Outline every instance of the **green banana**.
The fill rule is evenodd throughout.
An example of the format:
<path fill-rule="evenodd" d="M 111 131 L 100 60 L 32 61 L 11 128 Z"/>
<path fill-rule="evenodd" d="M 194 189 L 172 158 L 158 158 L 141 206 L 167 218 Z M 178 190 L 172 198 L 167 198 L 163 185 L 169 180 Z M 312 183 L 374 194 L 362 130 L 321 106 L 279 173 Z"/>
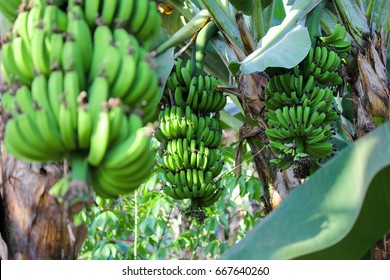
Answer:
<path fill-rule="evenodd" d="M 59 111 L 59 129 L 62 141 L 67 149 L 69 151 L 73 150 L 77 148 L 77 138 L 76 131 L 73 126 L 72 123 L 72 114 L 71 110 L 66 103 L 67 102 L 63 102 L 60 104 Z"/>
<path fill-rule="evenodd" d="M 148 12 L 148 6 L 149 1 L 144 0 L 146 1 L 136 1 L 135 0 L 134 5 L 128 25 L 130 29 L 133 33 L 135 33 L 139 30 L 140 30 L 146 19 Z"/>
<path fill-rule="evenodd" d="M 86 73 L 89 71 L 92 59 L 92 54 L 93 50 L 92 45 L 92 35 L 88 23 L 84 19 L 79 17 L 74 13 L 70 11 L 72 20 L 68 24 L 67 32 L 72 35 L 73 38 L 80 50 L 81 56 L 83 62 L 84 70 Z"/>
<path fill-rule="evenodd" d="M 114 19 L 116 13 L 118 2 L 120 0 L 113 0 L 107 1 L 109 0 L 104 0 L 103 3 L 103 5 L 101 9 L 101 17 L 106 25 L 111 25 Z"/>
<path fill-rule="evenodd" d="M 102 70 L 101 68 L 102 62 L 105 57 L 106 50 L 112 45 L 113 39 L 113 34 L 110 28 L 106 25 L 99 25 L 95 30 L 93 36 L 93 46 L 92 61 L 89 73 L 88 80 L 89 83 L 92 83 L 95 78 L 100 74 Z"/>
<path fill-rule="evenodd" d="M 90 143 L 90 148 L 87 159 L 89 164 L 96 166 L 100 164 L 104 157 L 109 143 L 110 127 L 110 120 L 109 113 L 107 108 L 101 108 L 98 119 L 96 124 L 93 128 Z"/>
<path fill-rule="evenodd" d="M 136 1 L 132 0 L 119 0 L 117 12 L 115 17 L 115 21 L 116 27 L 118 27 L 125 28 L 127 24 L 131 17 L 135 4 Z"/>
<path fill-rule="evenodd" d="M 90 28 L 93 29 L 96 25 L 96 20 L 100 10 L 101 0 L 85 0 L 84 2 L 85 7 L 84 12 L 85 10 L 85 18 Z"/>
<path fill-rule="evenodd" d="M 59 110 L 61 102 L 65 99 L 63 98 L 65 98 L 63 94 L 64 90 L 64 74 L 62 71 L 58 70 L 57 71 L 53 71 L 50 75 L 48 79 L 48 96 L 51 110 L 55 119 L 58 124 L 59 122 Z"/>
<path fill-rule="evenodd" d="M 25 42 L 22 38 L 23 37 L 17 37 L 12 40 L 12 45 L 13 55 L 16 67 L 18 72 L 22 76 L 26 78 L 27 85 L 31 85 L 31 82 L 34 77 L 33 65 L 31 56 L 30 52 L 29 52 Z"/>

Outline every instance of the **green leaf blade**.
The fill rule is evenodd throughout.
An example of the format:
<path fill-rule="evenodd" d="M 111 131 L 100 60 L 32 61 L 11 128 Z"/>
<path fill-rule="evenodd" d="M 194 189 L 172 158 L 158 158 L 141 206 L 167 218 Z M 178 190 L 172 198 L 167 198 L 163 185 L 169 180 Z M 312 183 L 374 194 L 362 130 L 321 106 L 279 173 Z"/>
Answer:
<path fill-rule="evenodd" d="M 243 73 L 248 74 L 258 71 L 263 71 L 269 67 L 275 67 L 292 68 L 305 58 L 310 48 L 311 43 L 309 34 L 307 28 L 300 25 L 298 25 L 280 39 L 270 46 L 270 41 L 273 41 L 273 36 L 279 36 L 280 28 L 276 27 L 270 29 L 270 33 L 264 37 L 264 40 L 260 41 L 264 47 L 261 47 L 242 61 L 240 69 Z"/>

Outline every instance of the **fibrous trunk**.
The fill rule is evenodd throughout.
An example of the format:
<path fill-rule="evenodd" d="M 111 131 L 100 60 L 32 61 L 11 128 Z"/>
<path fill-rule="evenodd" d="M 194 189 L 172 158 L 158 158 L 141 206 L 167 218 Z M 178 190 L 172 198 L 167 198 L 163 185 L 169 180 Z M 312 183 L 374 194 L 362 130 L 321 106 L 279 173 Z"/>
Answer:
<path fill-rule="evenodd" d="M 5 242 L 0 246 L 3 254 L 9 253 L 3 258 L 16 259 L 76 259 L 87 232 L 84 225 L 76 227 L 73 222 L 73 217 L 84 205 L 69 207 L 67 203 L 59 203 L 56 198 L 48 193 L 51 186 L 63 176 L 62 166 L 52 164 L 46 165 L 24 163 L 7 154 L 3 148 L 2 157 L 1 214 L 1 234 Z"/>

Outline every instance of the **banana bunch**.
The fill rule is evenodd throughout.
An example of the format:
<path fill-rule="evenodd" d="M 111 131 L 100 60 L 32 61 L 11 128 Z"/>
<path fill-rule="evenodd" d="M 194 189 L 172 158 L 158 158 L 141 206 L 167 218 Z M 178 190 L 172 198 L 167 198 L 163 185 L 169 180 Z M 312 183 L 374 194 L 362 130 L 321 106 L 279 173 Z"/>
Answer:
<path fill-rule="evenodd" d="M 116 132 L 107 140 L 113 143 L 107 144 L 107 150 L 102 157 L 88 156 L 88 159 L 98 159 L 98 164 L 94 164 L 90 171 L 91 181 L 95 191 L 98 195 L 104 198 L 110 198 L 129 193 L 137 189 L 150 175 L 155 163 L 155 154 L 150 148 L 150 139 L 146 136 L 142 119 L 137 115 L 133 114 L 128 117 L 123 113 L 119 106 L 117 109 L 117 113 L 108 120 L 109 126 L 117 123 Z M 96 132 L 95 142 L 91 138 L 91 150 L 93 142 L 97 147 L 101 146 L 101 140 L 98 138 L 105 137 L 106 133 L 102 135 Z"/>
<path fill-rule="evenodd" d="M 206 75 L 200 75 L 191 77 L 191 62 L 189 59 L 184 67 L 183 59 L 178 59 L 175 65 L 175 71 L 172 72 L 167 81 L 167 86 L 163 97 L 165 102 L 168 102 L 169 98 L 169 91 L 171 92 L 177 105 L 183 108 L 187 105 L 194 111 L 198 111 L 206 113 L 218 112 L 225 107 L 227 100 L 223 92 L 217 91 L 214 88 L 218 85 L 218 81 L 215 77 Z"/>
<path fill-rule="evenodd" d="M 108 78 L 110 89 L 110 97 L 118 97 L 132 109 L 140 109 L 144 116 L 144 123 L 148 122 L 155 116 L 157 104 L 161 98 L 158 94 L 159 80 L 154 68 L 153 58 L 139 42 L 140 38 L 135 34 L 130 34 L 126 29 L 117 27 L 113 30 L 107 25 L 98 25 L 92 32 L 87 21 L 87 9 L 84 14 L 83 7 L 74 3 L 64 12 L 59 6 L 47 4 L 45 0 L 35 0 L 30 10 L 21 11 L 15 21 L 12 32 L 2 39 L 2 71 L 8 83 L 20 83 L 30 86 L 35 73 L 42 74 L 48 77 L 52 70 L 76 71 L 78 72 L 82 90 L 86 90 L 97 76 L 104 76 Z M 148 0 L 139 2 L 149 4 Z M 116 2 L 110 0 L 110 4 Z"/>
<path fill-rule="evenodd" d="M 341 59 L 338 53 L 334 50 L 330 50 L 324 45 L 317 45 L 315 48 L 311 47 L 308 54 L 304 60 L 301 64 L 300 70 L 302 73 L 303 79 L 309 79 L 312 75 L 315 81 L 315 82 L 321 85 L 328 86 L 337 86 L 341 84 L 343 80 L 339 73 L 341 63 Z M 299 78 L 299 74 L 296 76 Z M 297 72 L 297 70 L 294 71 Z"/>
<path fill-rule="evenodd" d="M 90 168 L 90 174 L 94 189 L 100 197 L 112 197 L 131 192 L 143 182 L 149 175 L 154 165 L 155 155 L 149 148 L 150 140 L 146 137 L 142 119 L 136 114 L 127 115 L 127 109 L 119 99 L 111 99 L 107 102 L 103 101 L 108 89 L 108 82 L 103 76 L 95 80 L 90 89 L 90 95 L 95 97 L 86 102 L 87 93 L 83 91 L 79 93 L 78 75 L 75 71 L 71 72 L 54 71 L 47 80 L 43 74 L 33 79 L 31 90 L 25 85 L 15 90 L 10 89 L 3 94 L 2 105 L 5 112 L 13 116 L 7 123 L 4 142 L 7 150 L 17 157 L 29 162 L 37 162 L 60 161 L 64 158 L 85 158 Z"/>
<path fill-rule="evenodd" d="M 183 110 L 179 105 L 166 108 L 160 112 L 159 117 L 160 126 L 156 130 L 156 138 L 161 142 L 169 141 L 170 140 L 180 138 L 189 142 L 193 141 L 199 146 L 202 142 L 205 147 L 214 149 L 218 147 L 222 140 L 222 131 L 219 122 L 219 115 L 215 114 L 210 116 L 200 116 L 194 113 L 193 112 L 190 106 L 186 106 Z"/>
<path fill-rule="evenodd" d="M 159 80 L 154 68 L 153 58 L 146 48 L 161 26 L 161 20 L 154 1 L 128 1 L 34 0 L 21 4 L 11 32 L 1 39 L 2 51 L 1 71 L 6 81 L 6 91 L 2 93 L 2 110 L 10 116 L 6 126 L 4 142 L 7 150 L 20 159 L 31 162 L 58 162 L 66 158 L 72 167 L 72 179 L 77 180 L 91 181 L 96 193 L 103 197 L 113 197 L 131 192 L 141 184 L 150 174 L 154 165 L 155 154 L 150 148 L 150 141 L 145 132 L 144 125 L 155 117 L 159 100 Z M 93 4 L 98 8 L 97 13 L 90 9 Z"/>
<path fill-rule="evenodd" d="M 333 97 L 337 95 L 336 87 L 341 84 L 343 80 L 339 73 L 341 64 L 340 50 L 330 45 L 331 40 L 327 37 L 328 44 L 319 40 L 315 46 L 311 48 L 305 59 L 298 65 L 286 72 L 273 74 L 270 79 L 264 92 L 266 97 L 263 101 L 266 112 L 267 127 L 265 132 L 270 141 L 268 146 L 278 155 L 270 161 L 280 169 L 286 169 L 292 166 L 299 177 L 304 178 L 310 173 L 312 162 L 330 156 L 333 151 L 333 145 L 329 142 L 335 133 L 335 123 L 339 118 L 340 113 Z M 331 36 L 337 40 L 344 40 L 345 32 L 339 36 Z M 334 29 L 340 34 L 340 26 Z"/>
<path fill-rule="evenodd" d="M 100 22 L 105 25 L 117 28 L 123 28 L 128 30 L 138 38 L 146 48 L 150 42 L 159 32 L 161 25 L 161 18 L 158 12 L 156 1 L 124 0 L 84 0 L 85 17 L 88 24 L 93 30 Z"/>
<path fill-rule="evenodd" d="M 157 74 L 154 69 L 154 64 L 152 56 L 139 44 L 137 38 L 122 28 L 116 28 L 113 32 L 107 25 L 101 25 L 96 28 L 93 35 L 94 47 L 91 51 L 91 64 L 87 81 L 91 83 L 99 76 L 106 76 L 109 83 L 111 97 L 119 98 L 133 110 L 140 109 L 143 115 L 144 124 L 154 117 L 161 97 L 158 93 L 159 89 L 159 80 Z"/>
<path fill-rule="evenodd" d="M 205 75 L 191 76 L 191 62 L 189 61 L 184 65 L 183 60 L 178 59 L 168 79 L 163 98 L 164 107 L 159 116 L 159 126 L 155 131 L 155 137 L 161 143 L 159 155 L 160 161 L 165 170 L 164 176 L 166 181 L 163 191 L 176 200 L 191 199 L 192 209 L 211 206 L 221 197 L 223 191 L 217 178 L 224 166 L 218 148 L 222 140 L 222 131 L 219 121 L 219 111 L 223 109 L 226 104 L 226 96 L 221 92 L 214 90 L 218 83 L 216 78 Z M 173 104 L 168 101 L 172 98 Z"/>
<path fill-rule="evenodd" d="M 345 58 L 346 57 L 348 52 L 352 49 L 352 43 L 350 40 L 346 40 L 346 36 L 347 34 L 345 26 L 342 25 L 338 23 L 334 26 L 334 29 L 332 33 L 328 36 L 322 36 L 318 38 L 326 45 L 328 49 L 331 49 L 337 52 L 341 57 L 341 58 Z"/>

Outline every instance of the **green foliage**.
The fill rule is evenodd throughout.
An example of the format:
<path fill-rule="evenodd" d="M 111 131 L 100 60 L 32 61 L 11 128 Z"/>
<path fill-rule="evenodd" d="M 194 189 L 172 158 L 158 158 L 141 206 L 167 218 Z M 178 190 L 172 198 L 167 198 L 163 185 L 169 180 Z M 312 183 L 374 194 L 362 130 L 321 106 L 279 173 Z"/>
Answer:
<path fill-rule="evenodd" d="M 147 182 L 133 195 L 123 196 L 115 200 L 96 198 L 95 204 L 88 209 L 83 211 L 81 215 L 89 230 L 88 236 L 79 255 L 79 259 L 135 259 L 139 260 L 154 259 L 213 259 L 217 258 L 235 243 L 243 238 L 246 234 L 264 214 L 261 209 L 260 195 L 262 194 L 260 181 L 255 177 L 250 154 L 244 155 L 243 164 L 244 176 L 236 179 L 233 171 L 236 146 L 222 148 L 222 153 L 225 160 L 225 168 L 222 173 L 222 183 L 225 187 L 224 199 L 220 199 L 214 206 L 205 209 L 206 218 L 203 224 L 189 218 L 179 211 L 189 206 L 189 201 L 178 202 L 161 192 L 162 172 L 158 166 Z"/>
<path fill-rule="evenodd" d="M 239 68 L 243 73 L 248 74 L 258 71 L 263 71 L 268 67 L 278 67 L 291 68 L 298 64 L 307 54 L 310 48 L 310 40 L 307 29 L 297 24 L 301 18 L 307 14 L 310 10 L 318 4 L 318 0 L 310 0 L 305 1 L 296 1 L 280 25 L 270 28 L 258 44 L 256 51 L 247 56 L 242 62 L 233 62 L 228 66 L 234 76 Z"/>

